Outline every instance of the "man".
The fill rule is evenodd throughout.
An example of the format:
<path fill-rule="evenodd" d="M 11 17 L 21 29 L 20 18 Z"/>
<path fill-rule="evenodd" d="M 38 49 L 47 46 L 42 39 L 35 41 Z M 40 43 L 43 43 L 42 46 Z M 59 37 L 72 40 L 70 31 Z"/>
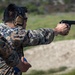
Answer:
<path fill-rule="evenodd" d="M 0 73 L 2 75 L 22 75 L 22 72 L 26 72 L 31 66 L 25 59 L 24 61 L 23 47 L 37 45 L 44 44 L 48 44 L 52 42 L 55 36 L 59 34 L 62 35 L 67 35 L 70 29 L 69 25 L 65 24 L 59 24 L 53 29 L 46 28 L 42 28 L 35 30 L 25 30 L 26 26 L 27 20 L 26 14 L 27 10 L 25 7 L 21 7 L 17 6 L 14 4 L 10 4 L 5 10 L 3 18 L 4 23 L 1 23 L 0 26 L 0 31 L 1 35 L 0 40 L 0 60 L 1 64 Z M 13 68 L 17 67 L 20 70 L 16 73 L 15 74 L 16 70 Z"/>

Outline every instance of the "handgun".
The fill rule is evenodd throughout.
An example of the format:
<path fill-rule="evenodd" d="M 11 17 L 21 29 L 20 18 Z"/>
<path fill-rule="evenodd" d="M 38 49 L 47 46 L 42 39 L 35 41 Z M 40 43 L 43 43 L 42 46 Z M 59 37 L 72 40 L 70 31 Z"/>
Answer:
<path fill-rule="evenodd" d="M 58 23 L 65 23 L 69 25 L 69 26 L 74 25 L 75 25 L 75 21 L 71 20 L 63 20 Z"/>

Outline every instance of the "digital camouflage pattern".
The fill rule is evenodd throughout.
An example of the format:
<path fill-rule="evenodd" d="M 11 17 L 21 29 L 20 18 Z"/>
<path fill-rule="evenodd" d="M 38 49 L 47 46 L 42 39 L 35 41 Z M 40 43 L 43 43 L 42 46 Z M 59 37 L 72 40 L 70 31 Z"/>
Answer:
<path fill-rule="evenodd" d="M 0 26 L 0 34 L 3 36 L 0 40 L 0 75 L 15 75 L 14 72 L 14 71 L 13 67 L 17 65 L 19 62 L 22 56 L 24 56 L 23 51 L 23 47 L 37 45 L 44 44 L 48 44 L 52 42 L 54 38 L 54 33 L 52 29 L 47 28 L 43 29 L 43 28 L 35 30 L 26 30 L 19 26 L 14 28 L 11 28 L 7 26 L 3 23 L 1 23 Z M 21 75 L 20 72 L 16 75 Z M 4 38 L 3 37 L 7 39 L 5 40 L 1 39 Z"/>
<path fill-rule="evenodd" d="M 13 72 L 14 74 L 13 70 L 14 72 L 13 67 L 14 66 L 16 66 L 19 62 L 20 59 L 19 59 L 18 55 L 12 48 L 6 40 L 7 39 L 3 39 L 5 38 L 0 35 L 0 75 L 14 75 Z M 16 56 L 15 57 L 15 55 L 16 55 Z M 16 59 L 17 59 L 17 60 L 16 61 Z M 15 61 L 15 62 L 14 63 L 14 61 Z M 8 67 L 8 65 L 9 65 L 9 66 Z M 12 67 L 9 67 L 10 66 Z"/>

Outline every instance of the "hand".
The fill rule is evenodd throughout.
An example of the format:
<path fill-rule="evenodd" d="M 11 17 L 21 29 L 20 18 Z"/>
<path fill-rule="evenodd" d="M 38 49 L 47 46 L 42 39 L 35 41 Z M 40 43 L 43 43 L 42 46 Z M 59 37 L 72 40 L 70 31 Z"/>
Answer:
<path fill-rule="evenodd" d="M 27 59 L 23 56 L 22 55 L 21 60 L 22 62 L 26 61 L 27 63 Z"/>
<path fill-rule="evenodd" d="M 28 62 L 24 61 L 23 64 L 24 65 L 19 68 L 21 68 L 20 71 L 23 72 L 27 72 L 28 70 L 31 66 Z"/>
<path fill-rule="evenodd" d="M 32 65 L 27 62 L 22 60 L 23 61 L 20 61 L 18 65 L 15 67 L 18 67 L 19 68 L 21 72 L 25 72 L 28 71 L 28 70 L 31 66 Z"/>
<path fill-rule="evenodd" d="M 59 34 L 64 36 L 68 34 L 70 29 L 70 26 L 68 24 L 62 23 L 60 24 L 58 24 L 55 28 L 54 30 L 56 34 Z"/>

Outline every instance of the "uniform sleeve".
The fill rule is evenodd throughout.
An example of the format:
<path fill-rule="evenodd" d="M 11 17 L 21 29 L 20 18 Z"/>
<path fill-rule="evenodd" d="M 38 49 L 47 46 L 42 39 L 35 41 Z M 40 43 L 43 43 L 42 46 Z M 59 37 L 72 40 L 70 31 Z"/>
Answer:
<path fill-rule="evenodd" d="M 18 63 L 19 65 L 20 58 L 19 60 L 18 54 L 14 51 L 6 40 L 6 39 L 0 36 L 0 56 L 5 60 L 6 64 L 12 67 L 17 65 Z"/>
<path fill-rule="evenodd" d="M 46 28 L 44 29 L 40 28 L 42 29 L 32 30 L 28 30 L 24 38 L 23 42 L 23 46 L 31 46 L 44 44 L 48 44 L 52 42 L 54 38 L 54 31 L 51 29 Z"/>

